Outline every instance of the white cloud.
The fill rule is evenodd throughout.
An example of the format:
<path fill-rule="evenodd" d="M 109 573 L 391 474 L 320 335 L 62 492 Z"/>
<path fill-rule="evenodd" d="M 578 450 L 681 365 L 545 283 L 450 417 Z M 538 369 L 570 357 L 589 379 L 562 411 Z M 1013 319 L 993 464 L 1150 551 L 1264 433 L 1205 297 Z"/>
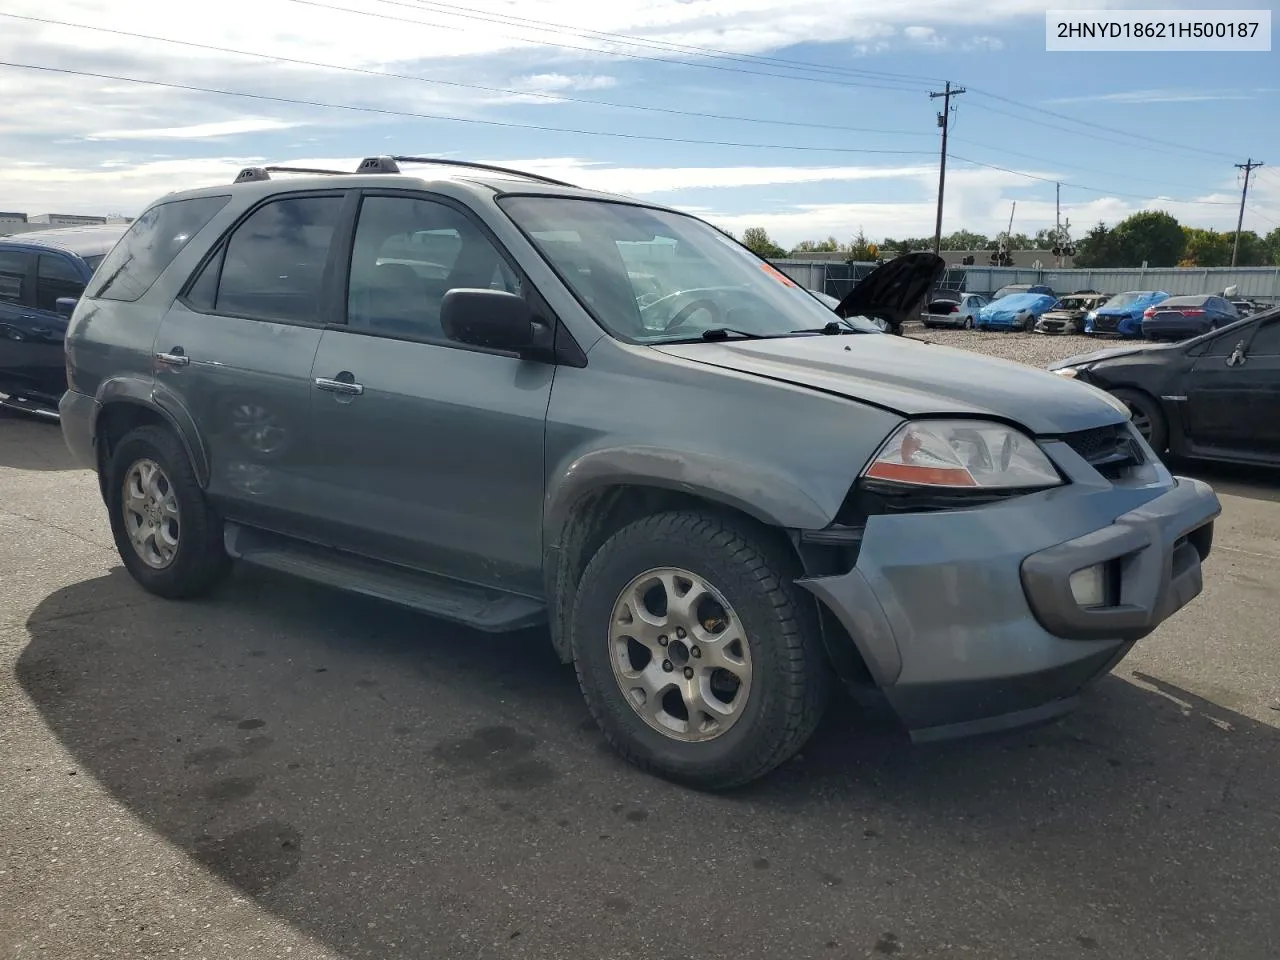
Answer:
<path fill-rule="evenodd" d="M 515 79 L 512 84 L 516 89 L 544 93 L 606 89 L 617 85 L 617 78 L 607 75 L 570 75 L 559 73 L 541 73 Z"/>
<path fill-rule="evenodd" d="M 179 127 L 155 128 L 141 128 L 101 131 L 84 135 L 86 140 L 152 140 L 161 139 L 200 140 L 293 128 L 303 124 L 258 117 L 199 124 Z"/>
<path fill-rule="evenodd" d="M 1124 91 L 1050 99 L 1044 102 L 1056 104 L 1098 103 L 1139 104 L 1162 103 L 1205 102 L 1228 100 L 1253 100 L 1254 96 L 1236 91 L 1218 91 L 1206 90 L 1194 91 L 1153 89 L 1147 90 Z"/>
<path fill-rule="evenodd" d="M 904 28 L 903 35 L 913 45 L 928 47 L 937 49 L 946 46 L 946 41 L 940 36 L 934 27 L 914 25 Z"/>

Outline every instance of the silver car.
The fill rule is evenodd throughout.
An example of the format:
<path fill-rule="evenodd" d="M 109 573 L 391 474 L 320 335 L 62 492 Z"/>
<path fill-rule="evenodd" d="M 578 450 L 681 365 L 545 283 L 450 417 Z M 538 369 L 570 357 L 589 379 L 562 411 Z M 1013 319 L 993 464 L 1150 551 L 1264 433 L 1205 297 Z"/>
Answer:
<path fill-rule="evenodd" d="M 707 223 L 683 213 L 522 173 L 452 161 L 371 157 L 352 175 L 284 177 L 250 168 L 232 184 L 169 195 L 144 212 L 107 257 L 75 309 L 66 338 L 68 389 L 60 401 L 62 432 L 80 463 L 95 470 L 121 561 L 143 589 L 174 600 L 206 594 L 236 562 L 275 569 L 493 632 L 536 627 L 576 675 L 593 717 L 618 751 L 644 769 L 701 788 L 725 788 L 760 777 L 798 751 L 819 723 L 835 682 L 886 702 L 916 740 L 936 740 L 1056 718 L 1139 641 L 1199 594 L 1220 502 L 1204 482 L 1172 476 L 1130 424 L 1126 406 L 1097 389 L 1038 369 L 899 337 L 861 333 L 776 269 Z M 928 252 L 894 259 L 860 282 L 838 312 L 900 324 L 935 286 L 945 262 Z M 406 174 L 400 164 L 445 165 Z"/>

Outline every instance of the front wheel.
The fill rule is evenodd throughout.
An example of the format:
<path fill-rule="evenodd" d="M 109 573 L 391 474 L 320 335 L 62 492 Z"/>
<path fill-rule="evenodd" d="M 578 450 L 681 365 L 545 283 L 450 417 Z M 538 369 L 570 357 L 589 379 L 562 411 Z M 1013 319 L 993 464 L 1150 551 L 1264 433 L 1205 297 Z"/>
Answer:
<path fill-rule="evenodd" d="M 222 543 L 222 523 L 207 504 L 183 445 L 169 429 L 150 425 L 132 430 L 120 441 L 107 464 L 107 501 L 113 538 L 126 569 L 142 587 L 153 594 L 172 599 L 196 597 L 209 592 L 226 574 L 231 563 Z"/>
<path fill-rule="evenodd" d="M 758 779 L 795 754 L 813 733 L 823 713 L 829 689 L 829 670 L 819 637 L 814 604 L 795 587 L 786 554 L 739 525 L 706 513 L 663 513 L 641 519 L 614 534 L 592 558 L 579 584 L 572 617 L 572 648 L 578 679 L 589 709 L 609 741 L 629 761 L 658 775 L 702 789 L 725 789 Z"/>
<path fill-rule="evenodd" d="M 1168 447 L 1168 429 L 1167 420 L 1157 401 L 1148 394 L 1136 390 L 1116 389 L 1111 393 L 1128 407 L 1133 425 L 1157 454 L 1163 454 Z"/>

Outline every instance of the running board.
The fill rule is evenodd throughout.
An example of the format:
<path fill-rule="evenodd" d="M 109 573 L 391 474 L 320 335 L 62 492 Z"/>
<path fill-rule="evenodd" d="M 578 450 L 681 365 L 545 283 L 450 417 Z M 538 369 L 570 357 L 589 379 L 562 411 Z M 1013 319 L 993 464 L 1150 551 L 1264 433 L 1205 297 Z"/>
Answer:
<path fill-rule="evenodd" d="M 225 526 L 224 543 L 229 555 L 245 562 L 337 588 L 401 605 L 434 616 L 492 633 L 514 631 L 546 624 L 546 605 L 532 599 L 464 583 L 228 522 Z"/>

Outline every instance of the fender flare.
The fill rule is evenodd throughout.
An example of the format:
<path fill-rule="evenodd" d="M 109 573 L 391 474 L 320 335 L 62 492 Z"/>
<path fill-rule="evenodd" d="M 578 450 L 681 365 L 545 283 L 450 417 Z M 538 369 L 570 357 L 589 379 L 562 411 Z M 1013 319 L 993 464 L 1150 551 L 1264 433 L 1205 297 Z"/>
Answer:
<path fill-rule="evenodd" d="M 201 487 L 207 487 L 210 473 L 209 459 L 192 416 L 176 395 L 146 379 L 135 376 L 121 376 L 102 381 L 95 398 L 99 406 L 94 428 L 95 439 L 100 435 L 97 424 L 111 405 L 128 404 L 144 408 L 161 416 L 180 439 L 187 453 Z"/>
<path fill-rule="evenodd" d="M 751 465 L 706 454 L 647 447 L 619 447 L 595 450 L 578 457 L 548 481 L 544 502 L 544 545 L 552 550 L 559 547 L 562 535 L 580 502 L 591 493 L 612 486 L 649 486 L 692 495 L 736 509 L 769 526 L 786 529 L 817 529 L 829 525 L 839 507 L 839 502 L 827 506 L 784 473 L 763 465 Z"/>

